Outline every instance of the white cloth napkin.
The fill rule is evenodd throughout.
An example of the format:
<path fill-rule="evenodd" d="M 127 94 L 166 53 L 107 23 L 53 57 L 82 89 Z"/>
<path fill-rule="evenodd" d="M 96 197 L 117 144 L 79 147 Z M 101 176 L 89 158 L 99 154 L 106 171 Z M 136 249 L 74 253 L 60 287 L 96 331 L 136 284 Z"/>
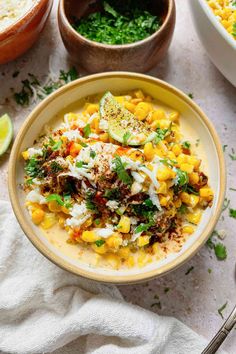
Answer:
<path fill-rule="evenodd" d="M 125 302 L 115 286 L 105 285 L 82 279 L 62 270 L 47 260 L 35 249 L 24 235 L 17 222 L 8 202 L 0 201 L 0 352 L 26 354 L 53 352 L 77 338 L 76 354 L 84 353 L 103 354 L 159 354 L 200 354 L 206 344 L 205 340 L 176 319 L 169 317 L 161 317 L 143 309 Z M 66 353 L 66 346 L 59 352 Z"/>

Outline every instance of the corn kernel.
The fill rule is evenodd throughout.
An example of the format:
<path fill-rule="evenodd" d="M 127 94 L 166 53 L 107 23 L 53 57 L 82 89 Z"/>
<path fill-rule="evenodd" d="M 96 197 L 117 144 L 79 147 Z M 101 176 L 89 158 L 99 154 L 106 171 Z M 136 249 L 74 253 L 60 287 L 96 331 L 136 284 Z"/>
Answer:
<path fill-rule="evenodd" d="M 93 243 L 101 238 L 97 235 L 96 234 L 94 231 L 83 231 L 82 236 L 81 235 L 82 240 L 89 243 Z"/>
<path fill-rule="evenodd" d="M 113 249 L 117 249 L 121 246 L 122 242 L 122 237 L 121 237 L 117 235 L 112 235 L 114 236 L 110 236 L 106 241 L 106 243 L 108 247 Z"/>
<path fill-rule="evenodd" d="M 130 229 L 130 224 L 131 226 L 130 219 L 130 218 L 126 216 L 122 215 L 119 222 L 117 226 L 117 230 L 122 233 L 129 233 Z"/>
<path fill-rule="evenodd" d="M 162 196 L 158 199 L 160 200 L 160 205 L 165 207 L 165 205 L 166 207 L 168 203 L 168 199 L 166 197 Z"/>
<path fill-rule="evenodd" d="M 200 211 L 198 211 L 196 212 L 187 214 L 186 217 L 189 222 L 196 225 L 200 222 L 201 218 L 202 215 Z"/>
<path fill-rule="evenodd" d="M 130 254 L 130 248 L 128 247 L 123 247 L 119 249 L 118 254 L 121 258 L 125 259 L 129 259 L 128 258 Z"/>
<path fill-rule="evenodd" d="M 189 206 L 193 208 L 196 207 L 199 202 L 200 198 L 199 196 L 192 194 L 190 194 L 190 197 Z"/>
<path fill-rule="evenodd" d="M 53 200 L 51 201 L 49 201 L 48 204 L 48 209 L 52 212 L 60 212 L 61 210 L 61 206 L 56 202 L 58 201 Z"/>
<path fill-rule="evenodd" d="M 164 182 L 160 182 L 160 187 L 159 187 L 157 192 L 160 194 L 166 194 L 167 192 L 167 186 L 166 182 L 162 181 Z"/>
<path fill-rule="evenodd" d="M 183 202 L 188 205 L 190 204 L 191 199 L 190 194 L 186 193 L 187 192 L 182 192 L 180 195 L 180 197 L 182 201 Z"/>
<path fill-rule="evenodd" d="M 182 203 L 181 199 L 178 199 L 174 201 L 174 204 L 176 208 L 180 208 L 182 204 Z"/>
<path fill-rule="evenodd" d="M 70 155 L 73 155 L 71 156 L 76 157 L 79 153 L 82 148 L 83 147 L 79 144 L 74 142 L 73 143 L 70 148 Z"/>
<path fill-rule="evenodd" d="M 63 228 L 65 227 L 65 218 L 61 216 L 61 218 L 60 216 L 58 222 L 60 227 Z"/>
<path fill-rule="evenodd" d="M 132 113 L 134 113 L 136 108 L 136 107 L 133 103 L 129 102 L 125 102 L 124 106 L 126 106 L 124 107 Z"/>
<path fill-rule="evenodd" d="M 192 173 L 190 173 L 189 176 L 189 180 L 191 184 L 197 184 L 199 181 L 199 177 L 198 173 L 194 172 Z"/>
<path fill-rule="evenodd" d="M 137 239 L 137 243 L 138 247 L 142 247 L 148 244 L 149 244 L 150 237 L 148 236 L 141 236 Z"/>
<path fill-rule="evenodd" d="M 98 112 L 99 108 L 98 104 L 89 104 L 86 110 L 90 115 L 94 114 L 94 113 Z"/>
<path fill-rule="evenodd" d="M 104 242 L 104 244 L 100 246 L 97 246 L 94 242 L 91 246 L 94 251 L 99 254 L 105 254 L 108 250 L 107 246 Z"/>
<path fill-rule="evenodd" d="M 134 96 L 139 99 L 144 100 L 145 99 L 144 92 L 143 94 L 142 90 L 138 90 L 134 92 Z"/>
<path fill-rule="evenodd" d="M 187 161 L 188 155 L 186 155 L 182 153 L 177 157 L 177 161 L 180 166 L 182 163 L 188 162 Z"/>
<path fill-rule="evenodd" d="M 55 214 L 51 213 L 45 213 L 44 219 L 41 223 L 42 228 L 44 229 L 48 229 L 55 225 L 57 221 L 56 216 L 55 218 Z"/>
<path fill-rule="evenodd" d="M 109 141 L 109 137 L 108 133 L 104 133 L 99 135 L 101 136 L 99 137 L 102 142 L 107 143 Z"/>
<path fill-rule="evenodd" d="M 201 160 L 200 160 L 194 156 L 188 156 L 187 158 L 187 162 L 195 167 L 193 168 L 197 170 L 200 166 L 201 162 Z"/>
<path fill-rule="evenodd" d="M 138 266 L 141 267 L 145 266 L 146 264 L 151 262 L 152 260 L 152 258 L 144 252 L 140 252 L 139 256 L 138 257 Z"/>
<path fill-rule="evenodd" d="M 181 164 L 180 165 L 180 169 L 185 172 L 190 173 L 192 173 L 194 168 L 194 166 L 187 163 L 183 163 Z"/>
<path fill-rule="evenodd" d="M 177 156 L 178 156 L 182 153 L 182 149 L 179 144 L 175 144 L 172 148 L 173 153 Z"/>
<path fill-rule="evenodd" d="M 183 225 L 182 232 L 185 234 L 192 234 L 194 232 L 194 228 L 192 226 L 188 225 L 184 226 Z"/>
<path fill-rule="evenodd" d="M 27 150 L 22 152 L 22 157 L 25 159 L 23 160 L 28 160 L 29 158 L 29 153 Z"/>
<path fill-rule="evenodd" d="M 137 119 L 142 121 L 143 120 L 147 117 L 147 115 L 146 111 L 141 108 L 138 108 L 138 105 L 135 110 L 134 115 Z"/>
<path fill-rule="evenodd" d="M 144 148 L 144 152 L 145 158 L 149 161 L 153 160 L 155 153 L 155 148 L 154 150 L 153 146 L 151 142 L 149 142 L 145 144 Z"/>
<path fill-rule="evenodd" d="M 129 256 L 129 257 L 126 262 L 126 265 L 129 267 L 127 268 L 131 268 L 134 267 L 135 263 L 134 258 L 133 256 Z"/>
<path fill-rule="evenodd" d="M 164 110 L 162 109 L 159 109 L 155 110 L 152 114 L 152 119 L 153 121 L 158 120 L 158 121 L 162 119 L 166 119 L 166 114 Z"/>
<path fill-rule="evenodd" d="M 171 112 L 169 115 L 169 119 L 173 122 L 178 122 L 179 120 L 179 113 L 177 112 Z"/>
<path fill-rule="evenodd" d="M 171 178 L 172 173 L 171 173 L 170 169 L 166 166 L 162 166 L 158 168 L 157 173 L 157 179 L 160 181 L 165 181 Z"/>
<path fill-rule="evenodd" d="M 205 198 L 208 197 L 212 197 L 214 194 L 211 188 L 201 188 L 199 192 L 201 197 Z"/>
<path fill-rule="evenodd" d="M 157 122 L 159 122 L 159 127 L 162 129 L 168 129 L 170 126 L 171 122 L 169 120 L 165 119 L 161 119 Z"/>
<path fill-rule="evenodd" d="M 32 213 L 32 220 L 34 223 L 34 224 L 38 225 L 44 220 L 45 212 L 41 209 L 35 209 Z"/>

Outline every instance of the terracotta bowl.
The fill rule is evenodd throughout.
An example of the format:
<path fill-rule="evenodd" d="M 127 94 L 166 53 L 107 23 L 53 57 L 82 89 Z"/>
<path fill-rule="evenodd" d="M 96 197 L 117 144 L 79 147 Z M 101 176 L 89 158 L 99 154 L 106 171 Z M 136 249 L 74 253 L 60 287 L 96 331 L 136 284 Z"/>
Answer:
<path fill-rule="evenodd" d="M 88 39 L 81 35 L 72 27 L 73 19 L 75 16 L 79 18 L 88 13 L 89 4 L 95 1 L 73 0 L 60 0 L 58 10 L 58 19 L 60 32 L 65 46 L 71 56 L 76 63 L 90 73 L 114 70 L 123 70 L 141 72 L 146 72 L 159 62 L 165 56 L 170 45 L 175 25 L 175 19 L 176 13 L 174 0 L 162 0 L 152 1 L 153 13 L 159 15 L 163 19 L 163 23 L 159 30 L 145 39 L 131 44 L 121 45 L 108 45 L 95 42 Z"/>
<path fill-rule="evenodd" d="M 175 269 L 191 258 L 202 246 L 211 234 L 220 215 L 224 199 L 225 185 L 225 168 L 222 147 L 216 132 L 210 121 L 193 100 L 174 87 L 158 79 L 140 74 L 123 72 L 110 72 L 88 76 L 68 84 L 51 95 L 36 107 L 26 120 L 16 138 L 11 154 L 9 165 L 9 191 L 12 204 L 15 214 L 25 234 L 38 250 L 50 260 L 59 266 L 77 275 L 103 282 L 125 284 L 139 282 L 163 275 Z M 204 171 L 208 174 L 211 187 L 214 191 L 214 199 L 212 207 L 207 209 L 203 214 L 201 221 L 196 230 L 187 240 L 180 252 L 168 255 L 164 260 L 152 262 L 142 268 L 136 268 L 115 270 L 98 267 L 93 267 L 81 262 L 77 257 L 73 258 L 63 252 L 63 245 L 59 248 L 49 242 L 41 230 L 34 225 L 25 206 L 25 195 L 21 187 L 24 176 L 24 163 L 20 153 L 32 145 L 34 141 L 39 135 L 43 127 L 70 110 L 71 105 L 75 106 L 82 99 L 88 96 L 104 92 L 108 90 L 115 94 L 123 94 L 138 87 L 166 105 L 180 112 L 181 116 L 180 123 L 181 127 L 187 127 L 188 134 L 195 143 L 197 137 L 200 137 L 199 150 L 201 146 L 203 156 L 199 154 L 205 165 Z"/>
<path fill-rule="evenodd" d="M 21 17 L 14 23 L 5 29 L 4 31 L 0 32 L 0 64 L 6 63 L 15 59 L 24 53 L 34 44 L 43 28 L 49 15 L 52 6 L 53 0 L 38 0 L 35 5 L 31 8 Z"/>

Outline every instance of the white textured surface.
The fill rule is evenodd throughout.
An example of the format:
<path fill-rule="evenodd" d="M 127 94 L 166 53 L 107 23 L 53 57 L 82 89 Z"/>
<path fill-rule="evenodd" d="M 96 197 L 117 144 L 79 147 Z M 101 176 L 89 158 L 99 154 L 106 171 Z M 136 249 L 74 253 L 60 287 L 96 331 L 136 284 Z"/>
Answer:
<path fill-rule="evenodd" d="M 217 230 L 225 229 L 227 235 L 224 241 L 228 250 L 228 258 L 224 263 L 216 260 L 214 255 L 205 247 L 186 265 L 164 278 L 141 285 L 120 287 L 126 300 L 165 315 L 172 315 L 181 320 L 200 334 L 210 339 L 221 325 L 223 321 L 216 310 L 228 300 L 228 304 L 224 312 L 225 316 L 230 312 L 236 301 L 235 265 L 236 255 L 236 236 L 234 230 L 236 226 L 236 220 L 228 217 L 228 211 L 223 212 L 224 220 L 221 219 L 217 226 Z M 221 138 L 223 144 L 229 145 L 225 153 L 228 171 L 228 188 L 236 188 L 236 181 L 234 177 L 236 173 L 236 161 L 232 161 L 228 155 L 232 148 L 236 148 L 236 89 L 228 83 L 211 63 L 200 44 L 193 27 L 188 6 L 187 0 L 177 0 L 177 23 L 174 38 L 168 56 L 152 73 L 154 75 L 171 83 L 187 93 L 192 92 L 195 100 L 207 114 L 214 124 Z M 64 68 L 69 64 L 66 53 L 60 39 L 57 28 L 54 7 L 54 11 L 39 41 L 27 54 L 15 62 L 7 65 L 0 66 L 0 104 L 5 96 L 9 96 L 11 87 L 20 87 L 20 81 L 25 78 L 28 72 L 33 73 L 41 78 L 47 75 L 49 54 L 53 54 L 52 60 L 54 68 Z M 8 199 L 6 182 L 8 158 L 7 154 L 0 162 L 0 199 Z M 13 116 L 16 133 L 25 118 L 33 107 L 15 112 L 10 106 L 0 107 L 0 112 L 8 111 Z M 234 330 L 222 348 L 232 354 L 236 353 L 236 334 Z M 62 349 L 55 352 L 75 354 L 78 343 L 74 342 L 66 350 Z M 236 209 L 236 192 L 227 190 L 227 196 L 231 201 L 231 206 Z M 161 310 L 156 306 L 150 307 L 154 303 L 159 301 L 154 298 L 155 294 L 159 296 L 162 306 Z M 16 78 L 12 80 L 12 73 L 19 69 L 21 74 Z M 186 270 L 193 265 L 194 269 L 189 275 L 185 275 Z M 166 287 L 170 288 L 168 294 L 163 293 Z M 212 273 L 208 274 L 208 268 L 212 269 Z"/>

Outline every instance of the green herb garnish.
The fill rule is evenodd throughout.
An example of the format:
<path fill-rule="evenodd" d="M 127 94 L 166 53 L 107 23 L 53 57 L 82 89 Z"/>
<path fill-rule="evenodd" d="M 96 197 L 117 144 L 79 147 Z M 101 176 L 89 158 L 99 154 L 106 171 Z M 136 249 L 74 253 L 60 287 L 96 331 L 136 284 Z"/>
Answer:
<path fill-rule="evenodd" d="M 236 209 L 232 209 L 232 207 L 229 211 L 229 216 L 233 218 L 236 218 Z"/>
<path fill-rule="evenodd" d="M 185 275 L 187 275 L 194 270 L 194 266 L 192 266 L 186 271 Z"/>
<path fill-rule="evenodd" d="M 100 12 L 96 12 L 75 22 L 74 27 L 81 35 L 93 41 L 113 45 L 132 43 L 144 39 L 160 28 L 161 20 L 156 16 L 147 11 L 147 6 L 144 2 L 137 0 L 118 1 L 116 2 L 109 0 L 107 1 L 103 1 L 103 10 Z"/>
<path fill-rule="evenodd" d="M 218 260 L 225 260 L 227 257 L 227 251 L 225 245 L 222 244 L 222 243 L 218 243 L 214 245 L 214 248 L 215 254 Z"/>
<path fill-rule="evenodd" d="M 182 143 L 182 147 L 185 149 L 189 150 L 191 146 L 190 142 L 189 141 L 185 141 Z"/>
<path fill-rule="evenodd" d="M 188 93 L 189 98 L 194 99 L 194 97 L 193 93 Z"/>
<path fill-rule="evenodd" d="M 64 204 L 64 203 L 61 197 L 59 196 L 61 195 L 56 194 L 52 194 L 48 196 L 47 195 L 46 199 L 49 203 L 51 201 L 55 201 L 61 206 L 65 205 Z"/>
<path fill-rule="evenodd" d="M 128 172 L 125 169 L 126 164 L 123 164 L 121 159 L 120 156 L 117 155 L 113 161 L 115 166 L 114 165 L 113 169 L 117 174 L 118 178 L 125 184 L 130 185 L 132 184 L 132 179 Z"/>
<path fill-rule="evenodd" d="M 93 160 L 96 156 L 96 152 L 92 150 L 90 152 L 90 156 Z"/>
<path fill-rule="evenodd" d="M 94 195 L 95 197 L 95 192 L 91 191 L 93 190 L 88 190 L 86 194 L 86 207 L 87 209 L 92 211 L 97 212 L 97 207 L 94 201 L 93 202 Z"/>
<path fill-rule="evenodd" d="M 131 135 L 131 133 L 130 132 L 126 132 L 123 136 L 123 145 L 127 146 L 128 145 L 128 141 Z"/>
<path fill-rule="evenodd" d="M 189 178 L 187 172 L 180 170 L 182 169 L 176 168 L 176 172 L 175 185 L 178 187 L 182 187 L 187 184 L 188 184 L 189 180 Z"/>
<path fill-rule="evenodd" d="M 83 129 L 83 133 L 85 138 L 88 138 L 91 133 L 91 129 L 90 124 L 87 124 Z"/>
<path fill-rule="evenodd" d="M 226 307 L 228 303 L 227 301 L 223 306 L 218 309 L 218 314 L 222 317 L 220 318 L 224 319 L 224 317 L 222 313 L 223 311 Z"/>
<path fill-rule="evenodd" d="M 50 165 L 51 172 L 54 174 L 59 173 L 57 172 L 63 171 L 63 169 L 61 165 L 55 161 L 52 161 Z"/>
<path fill-rule="evenodd" d="M 166 135 L 168 135 L 170 133 L 170 129 L 166 128 L 166 129 L 157 128 L 156 132 L 156 136 L 153 141 L 156 145 L 157 144 L 161 141 L 165 139 Z"/>
<path fill-rule="evenodd" d="M 97 247 L 101 247 L 105 242 L 104 240 L 98 240 L 96 241 L 95 242 L 95 243 Z"/>
<path fill-rule="evenodd" d="M 178 212 L 181 214 L 186 214 L 187 210 L 188 210 L 186 205 L 182 204 L 178 209 Z"/>
<path fill-rule="evenodd" d="M 149 231 L 147 230 L 155 224 L 152 222 L 150 222 L 146 224 L 142 223 L 138 226 L 137 226 L 134 231 L 135 235 L 136 233 L 140 233 L 145 231 Z"/>
<path fill-rule="evenodd" d="M 42 165 L 42 162 L 34 157 L 31 157 L 27 162 L 25 167 L 25 171 L 28 176 L 33 178 L 38 177 L 42 177 L 43 173 L 41 165 Z"/>
<path fill-rule="evenodd" d="M 110 200 L 115 200 L 119 199 L 120 195 L 120 192 L 118 188 L 115 188 L 111 189 L 106 189 L 104 195 L 104 197 Z"/>

